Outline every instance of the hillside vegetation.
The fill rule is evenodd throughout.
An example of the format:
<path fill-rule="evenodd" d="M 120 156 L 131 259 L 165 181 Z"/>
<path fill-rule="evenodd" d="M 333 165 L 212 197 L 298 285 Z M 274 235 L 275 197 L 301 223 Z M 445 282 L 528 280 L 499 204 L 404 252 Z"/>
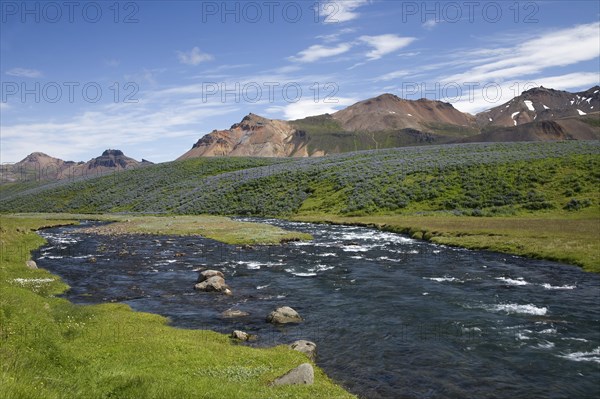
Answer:
<path fill-rule="evenodd" d="M 202 158 L 168 163 L 68 184 L 62 183 L 36 187 L 21 191 L 13 187 L 3 188 L 0 210 L 4 212 L 70 212 L 87 213 L 132 212 L 274 216 L 323 213 L 349 216 L 395 213 L 407 214 L 440 212 L 458 215 L 489 216 L 548 210 L 574 212 L 589 207 L 598 207 L 600 175 L 600 142 L 569 141 L 567 142 L 449 145 L 365 151 L 311 159 L 231 158 Z"/>

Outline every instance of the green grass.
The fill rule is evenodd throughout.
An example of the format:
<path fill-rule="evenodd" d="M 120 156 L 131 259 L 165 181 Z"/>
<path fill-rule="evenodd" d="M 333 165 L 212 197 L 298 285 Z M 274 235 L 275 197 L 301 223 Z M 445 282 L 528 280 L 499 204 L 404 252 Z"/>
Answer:
<path fill-rule="evenodd" d="M 563 212 L 549 212 L 543 216 L 535 215 L 500 217 L 473 217 L 442 215 L 385 215 L 354 217 L 323 215 L 297 216 L 294 220 L 343 224 L 354 224 L 374 227 L 383 230 L 406 234 L 418 239 L 425 239 L 436 243 L 473 249 L 488 250 L 562 262 L 582 266 L 585 271 L 600 273 L 600 212 L 597 207 L 578 214 Z"/>
<path fill-rule="evenodd" d="M 353 397 L 335 384 L 318 368 L 314 386 L 303 386 L 270 388 L 268 382 L 307 360 L 305 356 L 281 346 L 265 349 L 256 349 L 232 343 L 227 336 L 209 331 L 176 329 L 167 325 L 167 318 L 134 311 L 124 304 L 106 304 L 90 306 L 75 305 L 55 296 L 68 288 L 59 278 L 42 269 L 30 270 L 24 266 L 30 252 L 45 242 L 32 230 L 72 222 L 68 220 L 2 216 L 1 224 L 0 301 L 0 384 L 3 398 L 242 398 L 349 398 Z"/>
<path fill-rule="evenodd" d="M 287 231 L 277 227 L 261 223 L 239 222 L 225 217 L 204 215 L 198 216 L 183 216 L 138 216 L 118 217 L 118 222 L 103 226 L 83 230 L 84 231 L 108 235 L 135 234 L 180 235 L 199 235 L 229 244 L 238 245 L 244 244 L 253 245 L 261 245 L 278 244 L 288 241 L 309 240 L 313 238 L 310 234 L 292 231 Z M 109 220 L 115 216 L 108 216 Z"/>

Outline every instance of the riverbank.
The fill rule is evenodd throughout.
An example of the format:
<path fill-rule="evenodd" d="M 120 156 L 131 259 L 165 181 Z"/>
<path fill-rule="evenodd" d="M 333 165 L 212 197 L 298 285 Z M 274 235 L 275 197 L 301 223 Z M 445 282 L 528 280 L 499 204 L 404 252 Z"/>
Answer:
<path fill-rule="evenodd" d="M 51 214 L 16 214 L 15 217 L 32 218 L 48 220 L 64 219 L 75 220 L 92 220 L 114 222 L 107 225 L 82 230 L 82 232 L 108 235 L 143 234 L 166 235 L 198 235 L 231 245 L 275 245 L 290 241 L 308 240 L 312 238 L 309 234 L 293 231 L 288 231 L 266 224 L 235 221 L 229 218 L 220 216 L 200 215 L 189 216 L 187 215 L 149 216 L 114 214 L 73 214 L 63 213 Z"/>
<path fill-rule="evenodd" d="M 308 215 L 292 217 L 292 220 L 317 223 L 329 223 L 366 226 L 408 235 L 414 238 L 427 240 L 434 243 L 479 250 L 488 250 L 533 258 L 551 260 L 580 266 L 586 271 L 600 273 L 600 216 L 596 208 L 574 216 L 564 213 L 556 213 L 501 217 L 483 217 L 428 215 L 387 215 L 348 217 L 331 215 Z"/>
<path fill-rule="evenodd" d="M 315 367 L 315 385 L 308 386 L 268 387 L 269 382 L 307 360 L 305 356 L 284 346 L 265 349 L 256 349 L 233 344 L 227 336 L 210 331 L 177 329 L 169 326 L 167 318 L 147 313 L 135 312 L 125 304 L 107 304 L 88 306 L 75 305 L 64 299 L 55 297 L 69 288 L 58 277 L 44 270 L 25 267 L 31 251 L 45 243 L 35 231 L 40 228 L 74 223 L 73 216 L 53 215 L 52 221 L 43 217 L 2 216 L 1 230 L 0 295 L 0 353 L 2 371 L 0 378 L 4 398 L 118 397 L 123 398 L 189 398 L 193 397 L 244 398 L 268 397 L 277 398 L 350 398 L 354 397 L 335 384 L 319 369 Z"/>

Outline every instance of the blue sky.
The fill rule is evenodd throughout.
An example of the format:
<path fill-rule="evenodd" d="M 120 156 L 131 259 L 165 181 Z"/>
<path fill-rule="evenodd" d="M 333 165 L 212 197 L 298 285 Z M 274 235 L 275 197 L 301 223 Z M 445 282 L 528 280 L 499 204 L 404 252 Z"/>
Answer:
<path fill-rule="evenodd" d="M 1 0 L 0 29 L 1 128 L 0 147 L 1 162 L 16 162 L 35 150 L 68 160 L 89 160 L 108 148 L 119 148 L 131 157 L 159 162 L 170 161 L 187 151 L 200 137 L 214 129 L 226 129 L 250 112 L 272 118 L 291 119 L 334 111 L 361 100 L 387 92 L 409 99 L 427 98 L 448 101 L 462 111 L 475 113 L 500 104 L 534 85 L 574 91 L 586 89 L 600 82 L 600 1 L 450 1 L 430 2 L 414 1 L 355 0 L 324 2 L 306 1 L 171 1 L 21 2 Z"/>

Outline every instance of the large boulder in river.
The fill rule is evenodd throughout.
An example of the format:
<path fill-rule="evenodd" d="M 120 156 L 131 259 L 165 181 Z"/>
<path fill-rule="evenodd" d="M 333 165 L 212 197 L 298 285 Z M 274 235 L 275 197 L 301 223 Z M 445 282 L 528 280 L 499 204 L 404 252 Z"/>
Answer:
<path fill-rule="evenodd" d="M 312 385 L 314 382 L 314 370 L 311 364 L 307 363 L 304 363 L 299 366 L 291 370 L 284 375 L 274 380 L 271 385 L 275 386 L 286 385 Z"/>
<path fill-rule="evenodd" d="M 200 283 L 207 280 L 212 277 L 216 276 L 220 277 L 224 279 L 224 276 L 222 272 L 215 270 L 207 270 L 200 272 L 197 282 Z"/>
<path fill-rule="evenodd" d="M 299 323 L 303 321 L 299 314 L 292 308 L 287 306 L 278 308 L 272 312 L 268 315 L 266 321 L 270 323 L 276 324 Z"/>
<path fill-rule="evenodd" d="M 317 347 L 315 343 L 310 341 L 304 340 L 297 340 L 290 345 L 291 349 L 305 354 L 308 358 L 314 361 L 316 358 L 317 351 Z"/>
<path fill-rule="evenodd" d="M 229 287 L 225 282 L 224 278 L 215 275 L 195 285 L 194 289 L 201 291 L 210 292 L 221 292 L 227 295 L 231 295 L 232 293 Z"/>

